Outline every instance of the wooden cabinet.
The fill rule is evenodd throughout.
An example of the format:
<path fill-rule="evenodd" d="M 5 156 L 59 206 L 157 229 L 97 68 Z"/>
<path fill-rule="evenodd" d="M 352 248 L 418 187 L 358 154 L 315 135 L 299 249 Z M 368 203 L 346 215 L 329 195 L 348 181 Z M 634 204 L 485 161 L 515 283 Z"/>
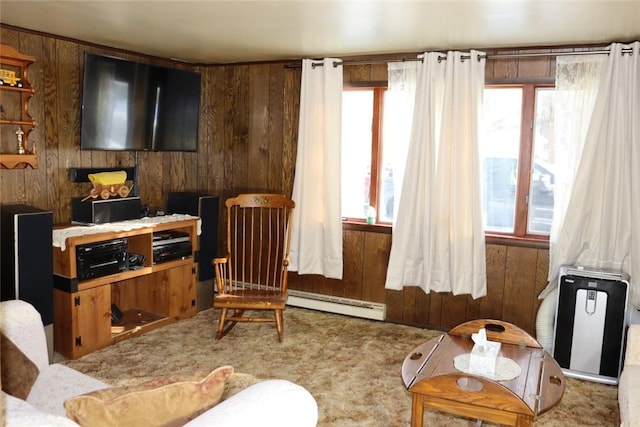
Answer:
<path fill-rule="evenodd" d="M 86 227 L 90 233 L 66 237 L 64 250 L 60 247 L 54 247 L 54 350 L 70 358 L 77 358 L 96 350 L 138 334 L 196 314 L 197 272 L 195 261 L 197 242 L 198 218 L 159 223 L 128 231 L 109 231 L 95 233 L 94 227 Z M 76 252 L 79 246 L 122 238 L 126 238 L 128 252 L 145 255 L 144 265 L 134 270 L 129 270 L 81 281 L 78 277 Z M 191 256 L 159 263 L 153 263 L 153 237 L 155 232 L 176 231 L 188 234 L 192 249 Z M 122 319 L 114 325 L 122 329 L 112 328 L 112 303 L 122 312 Z"/>
<path fill-rule="evenodd" d="M 28 109 L 30 99 L 35 92 L 27 77 L 27 69 L 36 59 L 22 54 L 10 46 L 2 44 L 0 48 L 0 140 L 1 144 L 0 155 L 0 169 L 23 169 L 30 165 L 33 169 L 37 167 L 37 157 L 34 143 L 30 147 L 28 142 L 29 136 L 35 125 L 35 121 L 30 115 Z"/>

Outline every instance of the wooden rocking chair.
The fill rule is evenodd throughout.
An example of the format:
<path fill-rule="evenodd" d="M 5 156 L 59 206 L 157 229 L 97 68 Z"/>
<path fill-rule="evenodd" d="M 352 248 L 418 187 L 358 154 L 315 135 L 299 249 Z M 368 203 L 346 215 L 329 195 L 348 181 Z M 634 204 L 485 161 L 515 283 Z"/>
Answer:
<path fill-rule="evenodd" d="M 214 297 L 213 308 L 221 309 L 216 340 L 226 335 L 238 322 L 275 322 L 279 341 L 283 341 L 283 313 L 287 299 L 287 279 L 292 213 L 296 203 L 282 195 L 274 194 L 243 194 L 225 201 L 227 212 L 227 256 L 223 258 L 215 258 L 211 261 L 215 269 L 217 293 Z M 245 311 L 264 313 L 265 310 L 274 311 L 274 317 L 267 317 L 260 315 L 245 315 Z"/>

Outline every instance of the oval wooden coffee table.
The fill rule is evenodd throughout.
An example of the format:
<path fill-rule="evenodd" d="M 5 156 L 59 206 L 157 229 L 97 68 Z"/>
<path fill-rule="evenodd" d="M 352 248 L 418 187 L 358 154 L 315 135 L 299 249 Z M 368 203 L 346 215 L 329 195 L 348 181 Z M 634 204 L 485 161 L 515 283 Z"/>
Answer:
<path fill-rule="evenodd" d="M 412 394 L 412 427 L 422 427 L 424 407 L 466 417 L 507 425 L 520 426 L 531 426 L 536 416 L 548 410 L 561 400 L 565 387 L 565 380 L 560 367 L 535 339 L 517 326 L 502 321 L 482 319 L 464 323 L 452 329 L 449 333 L 425 342 L 408 354 L 403 363 L 402 375 L 405 386 Z M 486 328 L 488 340 L 502 342 L 500 356 L 511 359 L 519 365 L 521 372 L 515 379 L 501 381 L 495 381 L 485 377 L 462 372 L 454 368 L 454 357 L 470 353 L 473 347 L 472 334 Z"/>

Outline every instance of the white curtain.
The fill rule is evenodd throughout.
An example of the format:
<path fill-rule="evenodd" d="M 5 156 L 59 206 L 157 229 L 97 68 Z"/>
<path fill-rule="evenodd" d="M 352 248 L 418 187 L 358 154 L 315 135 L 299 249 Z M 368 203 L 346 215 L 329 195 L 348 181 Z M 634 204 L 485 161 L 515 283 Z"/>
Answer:
<path fill-rule="evenodd" d="M 484 79 L 485 58 L 483 52 L 471 51 L 471 53 L 449 52 L 445 57 L 438 53 L 425 53 L 418 66 L 414 113 L 409 149 L 396 221 L 394 225 L 392 244 L 385 288 L 399 290 L 406 286 L 420 286 L 427 294 L 431 291 L 470 294 L 474 299 L 486 295 L 486 279 L 485 246 L 481 199 L 481 180 L 478 136 Z"/>
<path fill-rule="evenodd" d="M 582 150 L 573 153 L 573 158 L 578 159 L 573 184 L 566 198 L 566 214 L 559 218 L 557 226 L 552 228 L 552 247 L 548 289 L 556 286 L 559 266 L 566 264 L 623 271 L 631 275 L 631 303 L 640 304 L 640 293 L 634 289 L 640 287 L 640 283 L 634 284 L 635 275 L 640 267 L 640 181 L 640 175 L 637 169 L 640 162 L 640 41 L 630 45 L 612 44 L 602 69 L 592 115 L 584 140 Z M 561 159 L 556 159 L 556 164 L 563 165 Z"/>
<path fill-rule="evenodd" d="M 333 66 L 338 59 L 326 57 L 323 61 L 303 60 L 301 87 L 299 129 L 296 164 L 292 198 L 296 204 L 293 215 L 292 234 L 289 271 L 296 271 L 300 274 L 319 274 L 329 278 L 341 279 L 343 272 L 342 248 L 341 187 L 341 112 L 343 83 L 342 66 Z"/>
<path fill-rule="evenodd" d="M 555 286 L 559 269 L 567 261 L 566 257 L 557 256 L 559 231 L 565 220 L 571 190 L 575 181 L 578 166 L 592 114 L 600 80 L 602 67 L 607 55 L 596 55 L 558 56 L 556 60 L 556 67 L 554 109 L 554 158 L 557 166 L 554 172 L 554 213 L 550 236 L 550 257 L 549 280 L 553 285 L 548 287 L 539 297 L 545 297 Z"/>

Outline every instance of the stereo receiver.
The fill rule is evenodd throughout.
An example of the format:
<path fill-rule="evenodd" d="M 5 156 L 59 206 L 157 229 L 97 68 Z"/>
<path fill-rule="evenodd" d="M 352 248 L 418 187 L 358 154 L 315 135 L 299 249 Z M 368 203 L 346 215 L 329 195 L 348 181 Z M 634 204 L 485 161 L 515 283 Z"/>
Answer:
<path fill-rule="evenodd" d="M 170 230 L 170 231 L 157 232 L 153 234 L 153 263 L 160 263 L 178 259 L 183 259 L 192 255 L 192 248 L 191 239 L 188 233 Z"/>
<path fill-rule="evenodd" d="M 96 278 L 125 271 L 129 268 L 128 259 L 128 242 L 127 238 L 121 238 L 82 245 L 77 245 L 76 250 L 77 276 L 79 281 Z"/>

